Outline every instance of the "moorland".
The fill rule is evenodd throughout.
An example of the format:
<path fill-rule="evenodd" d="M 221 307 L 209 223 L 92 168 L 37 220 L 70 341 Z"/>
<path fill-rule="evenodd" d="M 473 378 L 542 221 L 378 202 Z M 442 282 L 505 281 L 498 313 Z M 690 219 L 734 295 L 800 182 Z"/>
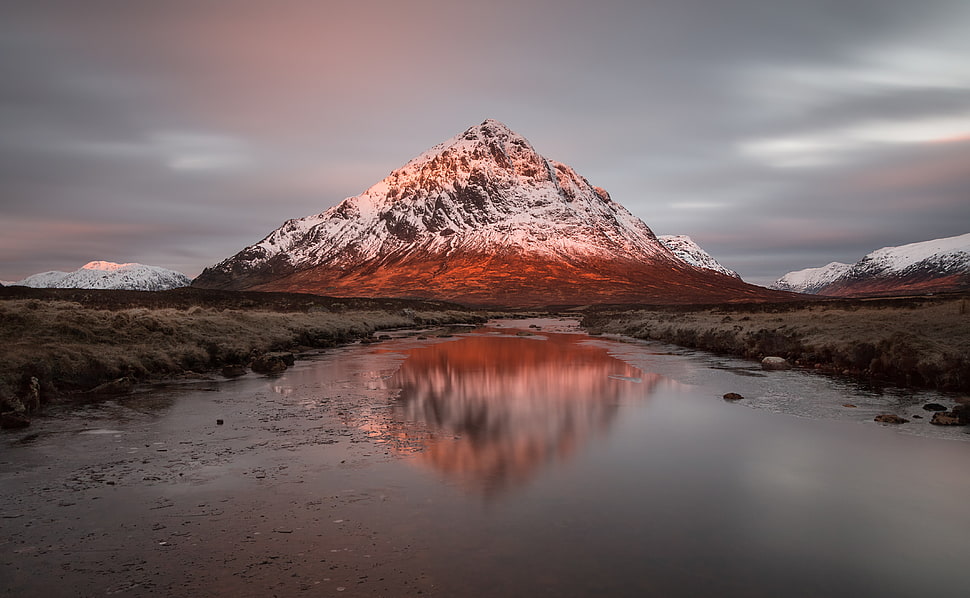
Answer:
<path fill-rule="evenodd" d="M 159 292 L 9 288 L 0 288 L 0 411 L 28 414 L 59 398 L 129 390 L 133 384 L 168 378 L 255 370 L 259 357 L 276 352 L 305 352 L 363 340 L 369 343 L 380 330 L 481 323 L 490 317 L 516 313 L 479 310 L 439 301 L 321 297 L 307 294 L 223 291 L 186 288 Z M 959 391 L 970 391 L 970 293 L 873 299 L 810 299 L 777 303 L 739 303 L 712 305 L 592 306 L 554 309 L 556 313 L 582 318 L 582 325 L 592 333 L 611 333 L 755 359 L 771 356 L 783 357 L 793 366 L 838 375 L 853 376 L 880 383 Z"/>

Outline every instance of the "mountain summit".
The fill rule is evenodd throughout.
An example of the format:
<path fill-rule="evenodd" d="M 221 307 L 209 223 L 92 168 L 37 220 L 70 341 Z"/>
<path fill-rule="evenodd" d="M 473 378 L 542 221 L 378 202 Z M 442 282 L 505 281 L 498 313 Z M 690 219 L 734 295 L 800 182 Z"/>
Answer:
<path fill-rule="evenodd" d="M 203 272 L 192 284 L 198 287 L 317 293 L 344 296 L 387 296 L 436 298 L 476 305 L 536 305 L 596 303 L 703 302 L 764 298 L 781 295 L 686 263 L 665 247 L 645 224 L 565 164 L 541 157 L 527 140 L 498 121 L 488 120 L 416 157 L 372 187 L 318 215 L 288 221 L 259 242 Z"/>

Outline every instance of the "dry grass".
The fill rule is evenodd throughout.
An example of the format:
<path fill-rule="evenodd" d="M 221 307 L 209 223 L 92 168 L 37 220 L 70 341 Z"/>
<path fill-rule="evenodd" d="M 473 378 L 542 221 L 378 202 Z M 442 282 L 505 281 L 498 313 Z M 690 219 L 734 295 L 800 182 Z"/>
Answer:
<path fill-rule="evenodd" d="M 700 308 L 647 308 L 631 310 L 599 310 L 588 313 L 583 324 L 593 331 L 615 333 L 752 358 L 774 355 L 784 357 L 796 365 L 908 385 L 931 387 L 947 390 L 970 390 L 970 301 L 965 295 L 898 299 L 824 301 L 796 304 L 741 305 Z"/>
<path fill-rule="evenodd" d="M 62 299 L 8 299 L 0 302 L 0 398 L 21 395 L 31 376 L 41 381 L 41 396 L 46 400 L 60 393 L 89 389 L 106 381 L 122 377 L 143 380 L 191 371 L 202 372 L 230 364 L 245 364 L 262 352 L 303 347 L 329 347 L 369 335 L 378 330 L 431 324 L 474 323 L 484 319 L 476 313 L 443 305 L 411 306 L 405 302 L 351 305 L 344 303 L 301 305 L 299 309 L 281 309 L 279 305 L 245 308 L 205 305 L 154 308 L 89 305 Z"/>

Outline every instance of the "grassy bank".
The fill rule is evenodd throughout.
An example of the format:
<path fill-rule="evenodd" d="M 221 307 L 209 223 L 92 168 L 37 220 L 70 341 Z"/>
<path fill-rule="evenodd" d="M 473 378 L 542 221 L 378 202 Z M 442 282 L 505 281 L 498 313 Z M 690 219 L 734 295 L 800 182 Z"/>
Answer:
<path fill-rule="evenodd" d="M 161 292 L 51 290 L 0 288 L 0 399 L 18 397 L 30 392 L 30 378 L 39 380 L 41 402 L 62 394 L 88 390 L 104 382 L 124 377 L 138 382 L 182 373 L 212 371 L 227 365 L 247 365 L 253 357 L 270 351 L 328 347 L 369 336 L 379 330 L 416 326 L 481 322 L 484 316 L 449 303 L 400 300 L 336 299 L 308 295 L 273 293 L 237 293 L 189 289 Z"/>
<path fill-rule="evenodd" d="M 591 331 L 622 334 L 643 339 L 651 339 L 714 352 L 759 359 L 765 356 L 781 356 L 797 366 L 898 384 L 961 391 L 970 391 L 970 296 L 959 295 L 882 299 L 828 300 L 781 304 L 753 304 L 698 307 L 686 306 L 663 306 L 626 309 L 599 308 L 588 311 L 582 324 Z"/>

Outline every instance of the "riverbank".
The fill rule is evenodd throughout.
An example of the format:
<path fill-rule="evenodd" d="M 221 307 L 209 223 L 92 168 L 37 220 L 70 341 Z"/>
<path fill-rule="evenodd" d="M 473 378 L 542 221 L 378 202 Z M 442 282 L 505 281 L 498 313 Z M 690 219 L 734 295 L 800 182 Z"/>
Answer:
<path fill-rule="evenodd" d="M 376 331 L 408 327 L 481 323 L 484 315 L 457 305 L 440 302 L 374 299 L 339 299 L 309 295 L 276 293 L 236 293 L 185 288 L 161 292 L 109 291 L 9 288 L 0 291 L 0 412 L 18 412 L 25 416 L 58 396 L 89 391 L 114 380 L 122 382 L 103 389 L 108 391 L 159 378 L 216 372 L 229 365 L 238 369 L 252 366 L 255 358 L 271 352 L 296 352 L 329 347 L 371 337 Z"/>
<path fill-rule="evenodd" d="M 727 304 L 715 306 L 656 306 L 637 308 L 593 308 L 584 313 L 583 326 L 592 332 L 619 334 L 754 359 L 770 356 L 784 357 L 793 366 L 887 383 L 952 391 L 970 391 L 970 295 L 958 294 L 901 298 L 816 300 L 808 302 L 769 304 Z"/>

